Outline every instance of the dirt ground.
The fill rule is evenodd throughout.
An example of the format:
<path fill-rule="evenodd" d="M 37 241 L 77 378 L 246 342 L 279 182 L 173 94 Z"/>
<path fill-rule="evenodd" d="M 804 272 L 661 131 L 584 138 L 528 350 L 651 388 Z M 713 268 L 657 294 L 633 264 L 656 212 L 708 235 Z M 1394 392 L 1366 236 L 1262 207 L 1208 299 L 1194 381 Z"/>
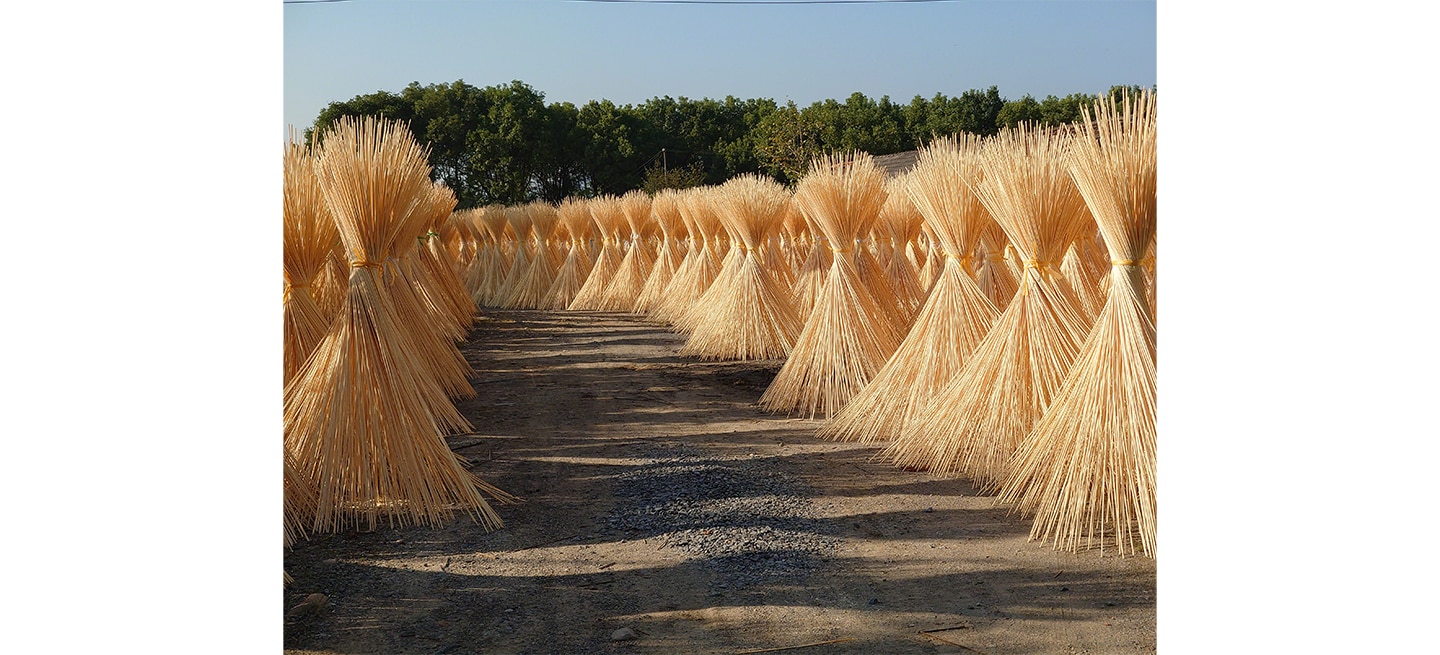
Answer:
<path fill-rule="evenodd" d="M 440 528 L 393 529 L 314 537 L 285 554 L 285 568 L 295 581 L 284 590 L 284 608 L 298 607 L 313 592 L 329 597 L 325 609 L 286 613 L 284 639 L 286 653 L 736 653 L 831 642 L 781 652 L 810 653 L 1153 653 L 1156 647 L 1155 560 L 1096 553 L 1066 554 L 1027 540 L 1029 525 L 962 480 L 941 480 L 871 460 L 879 448 L 819 440 L 813 435 L 820 422 L 770 415 L 754 405 L 782 362 L 707 363 L 677 356 L 682 337 L 622 314 L 486 310 L 464 351 L 476 370 L 477 399 L 458 405 L 477 430 L 449 441 L 486 481 L 524 498 L 520 504 L 495 506 L 506 526 L 488 534 L 466 518 Z M 806 521 L 827 545 L 800 553 L 803 566 L 787 572 L 753 571 L 754 557 L 707 557 L 673 543 L 677 529 L 707 536 L 709 527 L 654 513 L 645 524 L 626 523 L 644 501 L 622 493 L 636 476 L 657 472 L 657 460 L 673 450 L 711 458 L 732 475 L 763 475 L 795 488 Z M 716 487 L 707 502 L 722 503 L 740 492 Z M 612 640 L 622 627 L 633 630 L 634 639 Z"/>

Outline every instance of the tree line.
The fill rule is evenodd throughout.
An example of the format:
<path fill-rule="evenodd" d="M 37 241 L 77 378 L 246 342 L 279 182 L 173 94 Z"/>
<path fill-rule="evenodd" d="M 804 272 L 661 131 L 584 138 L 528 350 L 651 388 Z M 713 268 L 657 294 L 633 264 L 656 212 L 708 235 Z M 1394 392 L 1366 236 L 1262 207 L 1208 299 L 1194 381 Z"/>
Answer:
<path fill-rule="evenodd" d="M 1002 99 L 997 88 L 967 90 L 958 96 L 915 97 L 907 104 L 897 104 L 884 95 L 878 101 L 856 92 L 841 102 L 829 99 L 803 107 L 766 98 L 742 100 L 728 95 L 724 100 L 657 97 L 638 105 L 617 105 L 607 100 L 590 101 L 579 107 L 567 102 L 547 103 L 542 93 L 520 81 L 481 88 L 459 81 L 426 85 L 414 82 L 398 93 L 380 91 L 329 104 L 305 132 L 306 143 L 341 116 L 380 115 L 406 121 L 417 140 L 429 144 L 433 178 L 444 182 L 456 193 L 460 208 L 541 200 L 555 202 L 567 197 L 720 183 L 737 174 L 754 172 L 770 175 L 787 184 L 799 179 L 810 159 L 821 152 L 859 150 L 879 155 L 914 149 L 938 136 L 966 132 L 987 136 L 1025 120 L 1052 126 L 1075 122 L 1094 96 L 1081 93 L 1037 100 L 1028 95 L 1016 100 Z M 1116 87 L 1106 92 L 1113 95 L 1135 87 Z"/>

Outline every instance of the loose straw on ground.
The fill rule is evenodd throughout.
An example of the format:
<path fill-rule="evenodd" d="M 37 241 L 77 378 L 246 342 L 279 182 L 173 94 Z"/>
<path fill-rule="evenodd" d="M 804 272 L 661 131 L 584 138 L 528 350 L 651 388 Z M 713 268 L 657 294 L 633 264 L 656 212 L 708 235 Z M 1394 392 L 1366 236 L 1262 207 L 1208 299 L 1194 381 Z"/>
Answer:
<path fill-rule="evenodd" d="M 788 289 L 771 270 L 762 265 L 760 249 L 772 232 L 780 227 L 789 198 L 788 192 L 773 179 L 747 174 L 732 178 L 712 194 L 720 218 L 737 240 L 728 276 L 722 273 L 695 305 L 696 323 L 690 337 L 680 352 L 706 359 L 750 360 L 782 358 L 790 351 L 802 325 L 793 306 Z"/>
<path fill-rule="evenodd" d="M 880 371 L 820 433 L 825 438 L 873 443 L 894 439 L 902 433 L 953 378 L 985 336 L 999 312 L 969 276 L 969 255 L 979 238 L 982 227 L 993 220 L 970 188 L 982 178 L 978 137 L 940 138 L 919 153 L 917 164 L 906 177 L 903 189 L 894 190 L 908 194 L 930 228 L 942 252 L 943 269 L 905 339 Z"/>
<path fill-rule="evenodd" d="M 809 417 L 834 415 L 868 382 L 896 349 L 903 335 L 891 316 L 887 317 L 860 278 L 855 257 L 856 239 L 874 223 L 885 200 L 884 176 L 867 153 L 838 156 L 824 156 L 812 162 L 809 173 L 799 182 L 794 197 L 804 212 L 824 233 L 833 252 L 832 263 L 816 302 L 788 359 L 759 401 L 762 406 L 773 411 L 798 412 Z"/>
<path fill-rule="evenodd" d="M 391 525 L 434 524 L 450 518 L 458 508 L 490 529 L 501 523 L 479 492 L 483 488 L 494 490 L 467 471 L 445 442 L 425 396 L 444 395 L 417 358 L 398 317 L 381 273 L 399 240 L 414 240 L 424 229 L 408 209 L 430 190 L 426 154 L 402 123 L 381 120 L 341 118 L 326 132 L 317 156 L 317 168 L 328 207 L 334 217 L 352 269 L 347 299 L 328 334 L 285 391 L 285 438 L 304 474 L 317 481 L 318 503 L 311 529 L 327 533 L 354 525 L 373 529 L 384 517 Z"/>
<path fill-rule="evenodd" d="M 1019 290 L 962 369 L 884 453 L 898 465 L 923 468 L 942 476 L 966 474 L 990 489 L 1008 472 L 1008 459 L 1045 410 L 1073 360 L 1088 327 L 1076 307 L 1077 301 L 1057 281 L 1059 260 L 1067 246 L 1085 229 L 1088 213 L 1062 159 L 1068 138 L 1054 131 L 1040 131 L 1023 124 L 1018 129 L 1004 130 L 979 151 L 984 178 L 973 186 L 976 195 L 1003 229 L 1025 262 Z"/>
<path fill-rule="evenodd" d="M 1012 470 L 1001 489 L 1001 499 L 1017 503 L 1022 512 L 1036 516 L 1031 535 L 1069 551 L 1111 544 L 1122 554 L 1156 553 L 1156 478 L 1155 367 L 1156 327 L 1145 295 L 1145 272 L 1139 262 L 1156 231 L 1156 120 L 1154 96 L 1147 92 L 1116 105 L 1113 101 L 1096 101 L 1094 122 L 1086 113 L 1069 160 L 1069 170 L 1100 227 L 1112 261 L 1111 288 L 1106 302 L 1074 365 L 1047 411 L 1015 453 Z"/>

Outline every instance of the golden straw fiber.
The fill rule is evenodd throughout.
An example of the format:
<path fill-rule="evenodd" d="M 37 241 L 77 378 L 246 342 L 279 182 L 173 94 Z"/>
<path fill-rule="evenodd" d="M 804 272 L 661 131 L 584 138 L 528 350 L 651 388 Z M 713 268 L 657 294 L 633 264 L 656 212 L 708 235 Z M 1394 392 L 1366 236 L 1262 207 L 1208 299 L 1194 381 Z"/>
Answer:
<path fill-rule="evenodd" d="M 1097 321 L 1046 414 L 1016 450 L 1009 475 L 1001 488 L 1001 500 L 1017 503 L 1020 510 L 1035 517 L 1030 537 L 1050 541 L 1059 549 L 1073 551 L 1086 547 L 1115 548 L 1122 556 L 1139 552 L 1154 556 L 1156 545 L 1156 478 L 1155 367 L 1156 327 L 1145 295 L 1145 270 L 1139 262 L 1156 233 L 1156 120 L 1154 96 L 1147 91 L 1136 98 L 1096 101 L 1093 122 L 1087 110 L 1068 160 L 1070 173 L 1099 225 L 1113 263 L 1109 296 Z"/>
<path fill-rule="evenodd" d="M 798 314 L 803 320 L 807 319 L 819 298 L 829 271 L 833 264 L 833 254 L 828 241 L 814 222 L 807 220 L 811 227 L 808 253 L 797 268 L 792 285 L 792 294 Z"/>
<path fill-rule="evenodd" d="M 1019 288 L 1019 282 L 1005 260 L 1005 249 L 1008 245 L 1008 241 L 999 225 L 992 220 L 982 230 L 976 253 L 983 253 L 983 259 L 978 258 L 980 265 L 976 283 L 998 309 L 1005 309 Z"/>
<path fill-rule="evenodd" d="M 305 525 L 312 520 L 318 503 L 318 499 L 315 482 L 305 477 L 290 451 L 286 448 L 283 461 L 283 505 L 284 547 L 289 548 L 299 539 L 306 537 Z"/>
<path fill-rule="evenodd" d="M 784 357 L 793 345 L 802 325 L 793 306 L 788 289 L 774 273 L 763 265 L 760 249 L 772 232 L 780 228 L 789 199 L 789 193 L 773 179 L 745 173 L 728 181 L 713 192 L 712 197 L 722 223 L 728 227 L 736 242 L 727 265 L 729 274 L 722 273 L 699 300 L 692 311 L 695 327 L 680 353 L 713 360 L 771 359 Z"/>
<path fill-rule="evenodd" d="M 288 383 L 325 334 L 333 312 L 327 312 L 316 302 L 312 289 L 339 239 L 333 220 L 325 204 L 318 177 L 313 169 L 313 159 L 303 146 L 292 142 L 285 147 L 284 159 L 283 270 L 285 283 L 283 297 L 284 348 L 283 353 L 283 381 Z"/>
<path fill-rule="evenodd" d="M 342 118 L 326 131 L 315 162 L 327 204 L 334 218 L 352 270 L 345 303 L 326 336 L 285 390 L 285 440 L 303 475 L 316 481 L 318 502 L 311 530 L 325 533 L 356 525 L 373 529 L 384 517 L 391 525 L 436 524 L 462 510 L 490 529 L 501 523 L 479 492 L 488 487 L 466 469 L 444 441 L 432 409 L 446 397 L 417 357 L 406 329 L 401 326 L 384 274 L 398 241 L 413 240 L 423 232 L 423 216 L 418 223 L 411 208 L 429 193 L 430 180 L 426 154 L 402 123 L 387 120 Z"/>
<path fill-rule="evenodd" d="M 904 334 L 893 316 L 886 315 L 861 279 L 855 255 L 856 239 L 873 225 L 885 201 L 884 176 L 867 153 L 856 153 L 848 155 L 824 156 L 812 162 L 808 174 L 798 183 L 794 198 L 825 235 L 833 252 L 832 263 L 816 302 L 788 359 L 759 401 L 770 411 L 798 412 L 809 417 L 833 415 L 871 379 L 897 347 Z"/>
<path fill-rule="evenodd" d="M 1059 281 L 1058 263 L 1066 247 L 1085 229 L 1089 216 L 1062 158 L 1068 140 L 1062 133 L 1036 130 L 1023 123 L 1018 129 L 1003 130 L 978 152 L 984 176 L 972 189 L 1025 261 L 1017 294 L 955 377 L 883 453 L 900 466 L 924 468 L 940 476 L 966 474 L 990 489 L 1006 474 L 1010 455 L 1045 410 L 1071 364 L 1088 327 L 1076 307 L 1077 301 Z"/>
<path fill-rule="evenodd" d="M 967 255 L 979 240 L 982 226 L 993 221 L 971 188 L 984 175 L 978 158 L 979 138 L 968 136 L 938 139 L 919 152 L 916 165 L 904 179 L 904 186 L 893 191 L 907 194 L 928 225 L 942 252 L 943 269 L 902 344 L 870 382 L 820 431 L 820 436 L 832 439 L 873 443 L 896 439 L 949 383 L 985 337 L 999 312 L 969 276 Z"/>
<path fill-rule="evenodd" d="M 1081 253 L 1083 243 L 1090 240 L 1088 235 L 1073 242 L 1067 250 L 1059 267 L 1063 278 L 1079 302 L 1079 307 L 1088 324 L 1093 324 L 1104 302 L 1104 294 L 1099 287 L 1099 280 L 1103 273 L 1092 270 L 1088 264 L 1089 257 Z"/>
<path fill-rule="evenodd" d="M 348 286 L 349 268 L 346 262 L 342 246 L 337 234 L 327 255 L 325 264 L 313 282 L 311 288 L 312 294 L 323 315 L 329 317 L 335 316 L 343 305 Z"/>

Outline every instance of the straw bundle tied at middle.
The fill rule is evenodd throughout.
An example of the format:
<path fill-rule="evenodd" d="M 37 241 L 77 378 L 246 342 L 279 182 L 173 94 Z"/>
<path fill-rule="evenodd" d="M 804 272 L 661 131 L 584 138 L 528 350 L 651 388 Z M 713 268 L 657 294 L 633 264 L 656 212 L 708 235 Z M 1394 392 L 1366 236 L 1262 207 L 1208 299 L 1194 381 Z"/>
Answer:
<path fill-rule="evenodd" d="M 943 250 L 944 266 L 915 322 L 898 349 L 871 382 L 820 432 L 823 437 L 871 443 L 895 438 L 918 417 L 932 398 L 936 397 L 970 357 L 999 313 L 969 275 L 969 252 L 973 251 L 983 226 L 993 221 L 970 187 L 982 178 L 978 138 L 966 137 L 960 140 L 940 139 L 921 152 L 916 167 L 906 177 L 903 189 L 913 200 Z"/>
<path fill-rule="evenodd" d="M 624 217 L 624 225 L 628 227 L 628 237 L 625 241 L 627 247 L 623 258 L 599 303 L 600 308 L 611 311 L 633 311 L 656 258 L 651 251 L 650 240 L 656 225 L 651 218 L 651 200 L 644 192 L 634 190 L 620 197 L 620 207 Z"/>
<path fill-rule="evenodd" d="M 785 357 L 802 327 L 788 292 L 771 270 L 761 264 L 760 247 L 780 224 L 790 197 L 784 188 L 772 180 L 755 175 L 743 175 L 730 180 L 713 193 L 719 216 L 738 240 L 728 264 L 729 274 L 722 273 L 698 301 L 692 311 L 696 317 L 695 327 L 680 354 L 697 355 L 704 359 L 764 359 Z"/>
<path fill-rule="evenodd" d="M 639 314 L 649 314 L 664 299 L 664 292 L 680 266 L 684 253 L 680 252 L 678 236 L 684 228 L 679 206 L 679 193 L 672 189 L 665 189 L 657 193 L 653 199 L 651 208 L 655 223 L 661 232 L 659 249 L 650 273 L 634 305 L 633 312 Z"/>
<path fill-rule="evenodd" d="M 338 235 L 332 218 L 325 204 L 319 180 L 313 165 L 313 158 L 304 147 L 296 143 L 286 145 L 284 164 L 283 269 L 285 284 L 283 302 L 285 339 L 283 352 L 284 382 L 288 383 L 324 336 L 333 312 L 327 312 L 318 304 L 311 290 L 327 263 L 331 252 L 339 248 Z"/>
<path fill-rule="evenodd" d="M 1062 159 L 1067 140 L 1061 133 L 1036 131 L 1023 125 L 1019 129 L 1003 131 L 979 151 L 983 178 L 972 188 L 1025 261 L 1017 295 L 997 319 L 961 371 L 884 453 L 898 465 L 923 468 L 940 475 L 965 474 L 992 488 L 1007 472 L 1007 459 L 1043 413 L 1070 366 L 1088 327 L 1058 272 L 1058 263 L 1066 247 L 1082 233 L 1090 217 Z"/>
<path fill-rule="evenodd" d="M 584 201 L 567 197 L 556 209 L 559 221 L 568 232 L 568 247 L 565 259 L 540 304 L 541 308 L 558 310 L 567 308 L 583 286 L 590 272 L 591 262 L 583 247 L 594 230 L 588 207 Z"/>
<path fill-rule="evenodd" d="M 434 409 L 448 398 L 417 355 L 411 336 L 417 331 L 401 325 L 387 279 L 400 273 L 392 259 L 399 243 L 415 241 L 424 231 L 429 217 L 410 209 L 432 192 L 425 155 L 403 124 L 386 121 L 341 119 L 324 135 L 317 162 L 327 205 L 333 214 L 351 266 L 349 289 L 342 311 L 312 357 L 285 389 L 285 439 L 303 475 L 318 482 L 317 505 L 312 526 L 317 532 L 334 531 L 353 524 L 374 528 L 383 516 L 392 524 L 433 524 L 450 517 L 458 507 L 489 527 L 499 526 L 499 519 L 479 493 L 484 484 L 466 470 L 444 442 Z"/>
<path fill-rule="evenodd" d="M 1032 538 L 1051 539 L 1058 548 L 1074 551 L 1085 545 L 1115 545 L 1121 554 L 1156 552 L 1155 320 L 1145 294 L 1145 272 L 1140 262 L 1156 231 L 1156 155 L 1154 97 L 1147 93 L 1116 106 L 1113 101 L 1097 101 L 1095 121 L 1085 121 L 1069 161 L 1074 180 L 1096 219 L 1113 261 L 1109 295 L 1072 368 L 1047 412 L 1016 451 L 1011 472 L 1000 491 L 1002 499 L 1017 503 L 1022 512 L 1035 515 Z"/>
<path fill-rule="evenodd" d="M 606 309 L 605 294 L 624 260 L 624 235 L 627 231 L 626 220 L 620 200 L 613 196 L 602 196 L 589 201 L 588 206 L 593 220 L 602 239 L 601 249 L 587 278 L 570 305 L 568 309 L 597 311 Z"/>
<path fill-rule="evenodd" d="M 868 154 L 860 153 L 842 156 L 825 156 L 813 162 L 810 171 L 799 183 L 794 198 L 806 215 L 811 217 L 827 237 L 833 254 L 831 267 L 792 353 L 760 400 L 761 405 L 773 411 L 797 411 L 809 417 L 834 415 L 870 380 L 896 348 L 903 335 L 896 316 L 886 313 L 861 278 L 855 252 L 857 239 L 876 221 L 885 198 L 883 175 Z"/>

